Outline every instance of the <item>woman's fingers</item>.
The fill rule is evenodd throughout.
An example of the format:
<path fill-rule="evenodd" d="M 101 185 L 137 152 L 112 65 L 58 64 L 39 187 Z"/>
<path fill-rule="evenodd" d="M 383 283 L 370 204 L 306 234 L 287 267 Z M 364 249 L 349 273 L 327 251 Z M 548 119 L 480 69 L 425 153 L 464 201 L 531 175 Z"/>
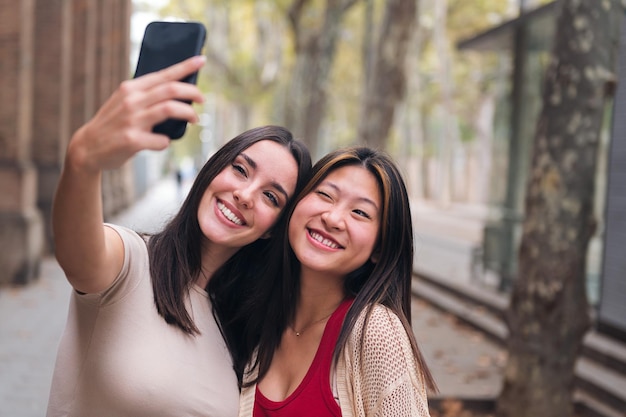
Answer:
<path fill-rule="evenodd" d="M 76 163 L 90 170 L 98 170 L 116 168 L 141 149 L 159 150 L 169 146 L 169 137 L 152 133 L 153 126 L 169 118 L 184 120 L 194 123 L 199 118 L 192 106 L 181 101 L 203 102 L 203 95 L 195 85 L 177 81 L 198 70 L 204 63 L 204 57 L 194 57 L 166 69 L 131 80 L 124 81 L 75 138 L 70 156 L 75 159 Z"/>
<path fill-rule="evenodd" d="M 142 124 L 147 120 L 133 115 L 149 114 L 148 125 L 143 127 L 150 129 L 156 124 L 170 118 L 177 118 L 193 122 L 197 120 L 196 114 L 188 104 L 184 104 L 186 111 L 180 107 L 180 100 L 199 103 L 203 102 L 204 98 L 201 91 L 195 85 L 178 81 L 193 72 L 197 71 L 205 62 L 204 57 L 197 56 L 165 69 L 154 73 L 147 74 L 136 79 L 126 81 L 121 84 L 110 104 L 115 109 L 111 109 L 113 113 L 121 108 L 123 113 L 119 116 Z M 150 111 L 153 106 L 158 106 L 154 111 Z"/>
<path fill-rule="evenodd" d="M 190 102 L 200 103 L 204 101 L 204 97 L 201 91 L 194 85 L 181 82 L 169 82 L 156 85 L 149 90 L 144 92 L 128 94 L 124 97 L 122 105 L 128 111 L 141 111 L 150 107 L 167 101 L 182 100 Z"/>
<path fill-rule="evenodd" d="M 194 109 L 186 103 L 174 100 L 160 102 L 147 108 L 140 117 L 144 125 L 150 130 L 155 125 L 167 119 L 175 119 L 184 120 L 191 123 L 194 123 L 198 121 L 198 116 Z"/>
<path fill-rule="evenodd" d="M 198 103 L 203 101 L 202 92 L 194 85 L 178 81 L 196 71 L 204 64 L 205 60 L 203 56 L 196 56 L 157 72 L 144 75 L 140 77 L 122 82 L 116 90 L 98 112 L 104 115 L 114 114 L 122 107 L 126 115 L 133 112 L 142 112 L 145 108 L 161 101 L 174 99 L 185 100 Z"/>
<path fill-rule="evenodd" d="M 138 88 L 143 89 L 149 89 L 157 85 L 167 82 L 181 80 L 197 71 L 205 64 L 206 60 L 205 56 L 194 56 L 162 70 L 144 75 L 135 79 Z"/>

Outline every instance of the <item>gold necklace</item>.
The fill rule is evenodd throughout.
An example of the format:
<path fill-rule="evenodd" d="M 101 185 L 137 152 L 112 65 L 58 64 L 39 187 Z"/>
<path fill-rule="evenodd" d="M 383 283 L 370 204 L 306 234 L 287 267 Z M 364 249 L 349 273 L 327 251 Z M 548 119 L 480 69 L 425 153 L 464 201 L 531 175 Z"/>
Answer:
<path fill-rule="evenodd" d="M 323 320 L 327 319 L 333 314 L 334 310 L 331 313 L 323 317 L 308 324 L 299 330 L 299 331 L 294 328 L 292 324 L 289 325 L 289 327 L 295 334 L 298 337 L 306 330 L 312 326 L 323 321 Z"/>

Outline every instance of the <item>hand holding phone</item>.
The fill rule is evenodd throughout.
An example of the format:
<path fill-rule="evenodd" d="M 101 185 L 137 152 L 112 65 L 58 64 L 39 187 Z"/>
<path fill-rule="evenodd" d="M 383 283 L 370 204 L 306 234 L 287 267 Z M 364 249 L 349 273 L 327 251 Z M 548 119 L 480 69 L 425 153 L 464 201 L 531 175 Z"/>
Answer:
<path fill-rule="evenodd" d="M 196 55 L 200 54 L 206 38 L 206 30 L 203 24 L 196 22 L 151 22 L 146 28 L 142 42 L 136 69 L 134 77 L 161 70 Z M 171 139 L 177 139 L 183 136 L 187 124 L 185 120 L 169 119 L 153 127 L 153 132 L 167 135 Z M 180 81 L 193 84 L 197 82 L 197 72 L 186 77 Z M 187 103 L 192 102 L 181 100 Z"/>

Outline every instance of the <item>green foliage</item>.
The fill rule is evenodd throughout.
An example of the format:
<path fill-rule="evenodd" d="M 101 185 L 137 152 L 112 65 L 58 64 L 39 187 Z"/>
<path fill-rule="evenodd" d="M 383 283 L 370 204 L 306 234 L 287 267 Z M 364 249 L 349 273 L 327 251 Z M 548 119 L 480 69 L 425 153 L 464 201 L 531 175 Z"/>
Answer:
<path fill-rule="evenodd" d="M 246 103 L 262 112 L 267 110 L 267 96 L 272 94 L 272 90 L 278 83 L 279 75 L 283 72 L 289 47 L 283 1 L 226 0 L 211 0 L 207 1 L 193 0 L 171 1 L 159 11 L 164 18 L 171 17 L 199 21 L 207 26 L 207 41 L 204 53 L 208 56 L 208 61 L 200 76 L 199 84 L 202 89 L 214 93 L 235 104 Z"/>
<path fill-rule="evenodd" d="M 296 50 L 288 16 L 292 0 L 172 0 L 161 11 L 161 16 L 202 21 L 208 28 L 206 52 L 209 60 L 200 77 L 199 84 L 203 90 L 219 97 L 219 103 L 231 103 L 234 108 L 244 107 L 251 110 L 250 123 L 281 122 L 281 107 L 293 67 Z M 419 0 L 416 35 L 408 53 L 407 92 L 405 99 L 406 115 L 419 113 L 426 126 L 440 125 L 445 122 L 427 120 L 441 112 L 432 112 L 446 100 L 453 104 L 448 108 L 459 121 L 459 136 L 463 143 L 472 140 L 477 103 L 483 95 L 493 93 L 495 82 L 500 76 L 503 55 L 457 50 L 456 43 L 515 16 L 518 11 L 515 4 L 500 0 L 448 0 L 445 31 L 445 57 L 435 45 L 433 36 L 438 24 L 434 12 L 435 0 Z M 327 108 L 323 131 L 331 133 L 324 139 L 325 147 L 330 148 L 350 143 L 355 136 L 364 77 L 363 42 L 367 34 L 376 39 L 385 0 L 373 0 L 373 26 L 365 26 L 365 1 L 358 2 L 343 18 L 337 50 L 330 78 L 325 88 L 328 94 Z M 305 29 L 319 26 L 326 3 L 322 0 L 310 0 L 304 9 L 301 24 Z M 435 132 L 426 135 L 425 142 L 439 140 Z M 441 75 L 447 70 L 447 78 Z M 535 4 L 549 2 L 542 0 Z"/>
<path fill-rule="evenodd" d="M 449 99 L 453 105 L 451 110 L 460 120 L 460 136 L 464 142 L 471 141 L 474 137 L 471 126 L 476 117 L 476 104 L 482 95 L 491 93 L 493 89 L 493 82 L 499 70 L 499 63 L 503 56 L 499 53 L 460 51 L 455 45 L 460 41 L 473 36 L 515 16 L 507 2 L 488 0 L 478 0 L 469 2 L 464 0 L 449 0 L 446 18 L 446 45 L 447 57 L 443 56 L 436 46 L 434 38 L 437 23 L 435 19 L 433 3 L 423 0 L 421 9 L 419 30 L 422 32 L 419 58 L 413 64 L 422 81 L 419 97 L 422 106 L 432 106 L 444 99 L 443 82 L 447 82 L 445 86 L 451 95 Z M 448 64 L 449 80 L 443 81 L 441 74 L 444 70 Z"/>

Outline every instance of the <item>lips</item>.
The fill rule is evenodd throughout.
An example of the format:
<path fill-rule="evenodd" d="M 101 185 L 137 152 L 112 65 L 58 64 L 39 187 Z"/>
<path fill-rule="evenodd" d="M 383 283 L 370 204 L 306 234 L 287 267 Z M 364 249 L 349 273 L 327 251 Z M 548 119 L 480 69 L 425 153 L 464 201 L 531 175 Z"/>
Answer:
<path fill-rule="evenodd" d="M 335 241 L 329 238 L 324 236 L 318 232 L 314 231 L 315 230 L 308 229 L 308 233 L 311 238 L 322 245 L 327 247 L 331 249 L 343 249 L 343 246 L 340 245 Z"/>
<path fill-rule="evenodd" d="M 217 201 L 217 207 L 218 209 L 228 220 L 237 225 L 242 226 L 246 224 L 245 221 L 240 218 L 232 211 L 221 201 Z"/>

